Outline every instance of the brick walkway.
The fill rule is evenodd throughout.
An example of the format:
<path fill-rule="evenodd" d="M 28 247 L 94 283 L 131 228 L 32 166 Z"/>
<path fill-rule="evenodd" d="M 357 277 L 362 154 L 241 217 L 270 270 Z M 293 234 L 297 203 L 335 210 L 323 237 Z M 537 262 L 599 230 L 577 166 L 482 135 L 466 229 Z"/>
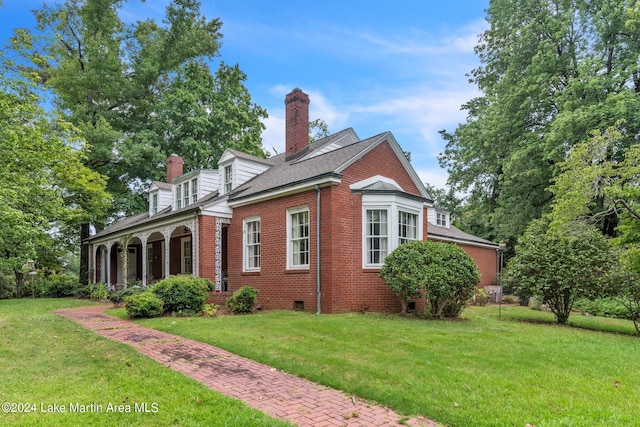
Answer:
<path fill-rule="evenodd" d="M 391 410 L 382 406 L 368 403 L 360 399 L 233 354 L 213 346 L 156 330 L 142 327 L 131 321 L 123 320 L 104 314 L 105 305 L 56 310 L 57 314 L 74 320 L 83 326 L 107 338 L 132 346 L 145 355 L 173 369 L 201 382 L 213 390 L 243 401 L 249 406 L 276 418 L 280 418 L 301 426 L 323 427 L 336 426 L 400 426 L 400 421 L 406 426 L 436 427 L 440 425 L 423 417 L 405 419 Z"/>

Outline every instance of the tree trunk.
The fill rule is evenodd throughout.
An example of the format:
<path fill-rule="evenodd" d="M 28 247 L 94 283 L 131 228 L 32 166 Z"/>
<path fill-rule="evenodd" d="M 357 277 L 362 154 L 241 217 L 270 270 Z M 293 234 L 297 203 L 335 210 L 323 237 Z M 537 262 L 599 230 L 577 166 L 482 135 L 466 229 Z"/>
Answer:
<path fill-rule="evenodd" d="M 14 270 L 16 286 L 16 298 L 21 298 L 24 286 L 24 274 L 23 272 L 18 270 Z"/>
<path fill-rule="evenodd" d="M 80 259 L 79 274 L 79 283 L 84 286 L 87 286 L 89 283 L 89 246 L 87 240 L 90 236 L 90 225 L 87 223 L 81 225 Z"/>

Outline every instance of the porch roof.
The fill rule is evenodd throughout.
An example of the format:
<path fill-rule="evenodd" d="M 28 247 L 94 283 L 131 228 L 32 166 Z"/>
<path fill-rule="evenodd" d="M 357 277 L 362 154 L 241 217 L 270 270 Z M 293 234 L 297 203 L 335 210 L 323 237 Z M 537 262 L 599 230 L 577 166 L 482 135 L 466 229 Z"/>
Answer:
<path fill-rule="evenodd" d="M 154 222 L 163 220 L 171 217 L 198 210 L 205 205 L 223 197 L 219 195 L 218 191 L 214 191 L 196 202 L 178 210 L 174 210 L 169 206 L 152 216 L 147 212 L 140 214 L 131 216 L 124 218 L 109 226 L 92 236 L 88 240 L 93 240 L 101 238 L 130 229 L 134 229 L 141 226 Z"/>

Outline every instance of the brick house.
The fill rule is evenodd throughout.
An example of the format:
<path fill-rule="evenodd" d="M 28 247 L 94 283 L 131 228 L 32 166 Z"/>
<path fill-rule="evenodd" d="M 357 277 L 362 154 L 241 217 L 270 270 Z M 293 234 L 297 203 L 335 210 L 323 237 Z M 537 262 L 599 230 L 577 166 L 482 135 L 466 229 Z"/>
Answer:
<path fill-rule="evenodd" d="M 127 270 L 128 280 L 138 280 L 145 286 L 171 274 L 193 274 L 211 279 L 216 284 L 210 300 L 221 303 L 241 286 L 249 285 L 259 289 L 258 303 L 266 309 L 294 309 L 330 313 L 346 311 L 400 311 L 399 301 L 378 275 L 386 255 L 404 241 L 429 238 L 458 244 L 476 260 L 482 276 L 481 286 L 491 284 L 496 278 L 497 245 L 462 232 L 449 224 L 448 213 L 434 208 L 429 195 L 392 134 L 388 132 L 361 140 L 351 127 L 309 144 L 309 96 L 296 89 L 286 96 L 286 152 L 265 160 L 227 148 L 220 158 L 217 170 L 183 171 L 183 161 L 177 154 L 168 157 L 166 182 L 154 182 L 149 190 L 149 208 L 147 212 L 121 220 L 89 238 L 92 280 L 116 286 L 123 281 L 123 271 Z M 128 254 L 127 269 L 120 254 L 126 240 Z"/>

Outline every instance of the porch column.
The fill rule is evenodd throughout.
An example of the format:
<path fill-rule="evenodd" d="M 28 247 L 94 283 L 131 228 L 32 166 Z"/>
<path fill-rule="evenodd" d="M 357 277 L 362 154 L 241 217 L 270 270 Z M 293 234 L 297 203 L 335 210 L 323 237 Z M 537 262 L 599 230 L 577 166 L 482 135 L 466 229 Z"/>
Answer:
<path fill-rule="evenodd" d="M 147 236 L 145 232 L 140 239 L 142 243 L 142 249 L 141 247 L 142 253 L 142 286 L 145 287 L 147 286 Z"/>
<path fill-rule="evenodd" d="M 112 245 L 110 242 L 106 244 L 107 251 L 106 249 L 105 271 L 105 275 L 106 281 L 108 288 L 111 288 L 111 280 L 110 276 L 111 266 L 111 249 Z"/>
<path fill-rule="evenodd" d="M 164 259 L 165 263 L 164 278 L 169 277 L 170 273 L 170 242 L 171 236 L 170 238 L 170 233 L 165 233 L 165 255 Z"/>

